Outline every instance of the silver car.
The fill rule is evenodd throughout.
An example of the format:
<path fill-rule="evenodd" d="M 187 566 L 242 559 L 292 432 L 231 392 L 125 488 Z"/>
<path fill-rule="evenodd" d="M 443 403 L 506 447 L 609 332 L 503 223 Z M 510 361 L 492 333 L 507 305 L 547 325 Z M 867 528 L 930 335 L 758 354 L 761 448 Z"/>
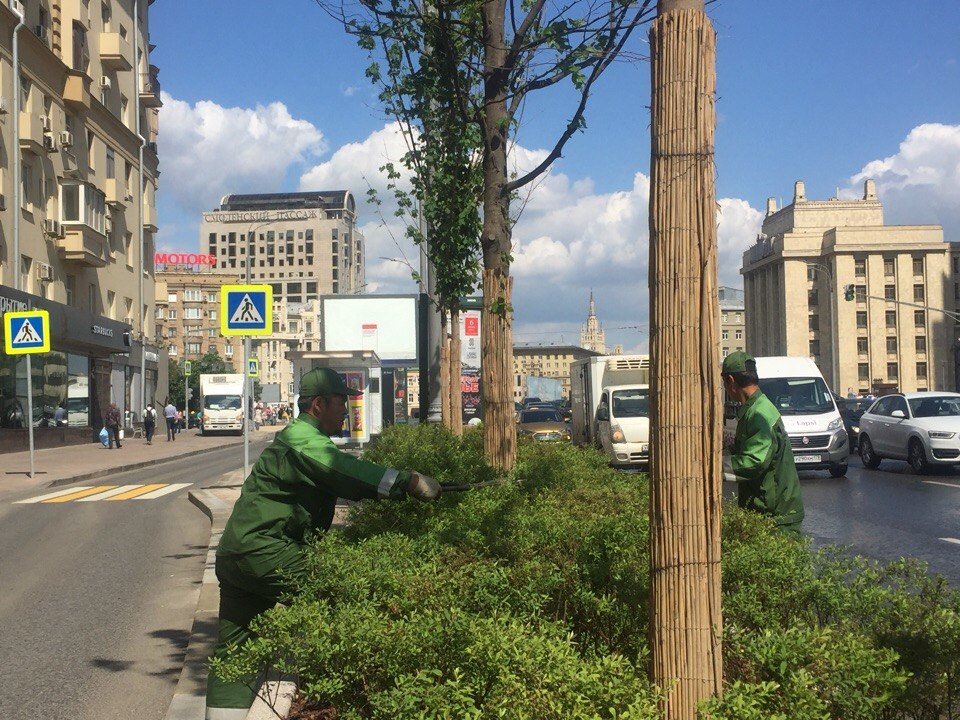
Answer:
<path fill-rule="evenodd" d="M 885 396 L 877 400 L 860 418 L 859 453 L 864 465 L 869 468 L 877 468 L 883 458 L 907 460 L 916 474 L 925 473 L 931 466 L 960 464 L 960 394 L 944 392 L 918 392 Z"/>

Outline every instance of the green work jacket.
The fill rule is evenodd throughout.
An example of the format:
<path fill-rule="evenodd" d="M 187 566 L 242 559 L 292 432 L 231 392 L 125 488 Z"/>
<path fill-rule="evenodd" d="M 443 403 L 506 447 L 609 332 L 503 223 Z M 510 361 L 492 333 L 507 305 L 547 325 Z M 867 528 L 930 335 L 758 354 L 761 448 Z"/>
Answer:
<path fill-rule="evenodd" d="M 356 458 L 340 450 L 322 430 L 312 416 L 302 414 L 279 434 L 261 455 L 243 485 L 241 493 L 225 526 L 218 548 L 218 556 L 233 556 L 265 551 L 282 551 L 293 543 L 301 544 L 309 532 L 330 529 L 338 497 L 355 500 L 367 498 L 388 497 L 400 500 L 405 494 L 411 473 L 389 468 Z"/>
<path fill-rule="evenodd" d="M 738 484 L 738 506 L 772 516 L 777 525 L 798 527 L 804 516 L 800 485 L 789 437 L 786 432 L 779 411 L 759 389 L 737 410 L 738 424 L 731 452 L 731 465 Z"/>

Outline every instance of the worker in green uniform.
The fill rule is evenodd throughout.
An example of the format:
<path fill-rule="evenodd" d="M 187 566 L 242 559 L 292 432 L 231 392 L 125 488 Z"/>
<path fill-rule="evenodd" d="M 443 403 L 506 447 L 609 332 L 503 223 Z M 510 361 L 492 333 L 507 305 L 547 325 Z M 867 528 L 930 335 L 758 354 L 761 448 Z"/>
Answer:
<path fill-rule="evenodd" d="M 779 412 L 761 390 L 754 358 L 745 352 L 737 351 L 724 358 L 721 373 L 727 397 L 740 403 L 737 415 L 737 429 L 730 453 L 724 455 L 724 479 L 738 482 L 738 506 L 770 516 L 782 531 L 799 534 L 804 512 L 799 480 L 789 437 L 786 432 Z"/>
<path fill-rule="evenodd" d="M 223 658 L 232 647 L 245 643 L 253 636 L 248 626 L 256 616 L 275 605 L 279 598 L 296 589 L 297 579 L 305 570 L 304 543 L 311 532 L 329 530 L 337 499 L 390 498 L 399 500 L 408 496 L 424 501 L 437 499 L 441 488 L 435 480 L 419 473 L 389 468 L 356 458 L 339 450 L 329 436 L 340 434 L 345 417 L 347 396 L 360 395 L 359 391 L 348 388 L 338 373 L 328 367 L 309 371 L 300 380 L 299 417 L 278 434 L 254 466 L 226 524 L 216 554 L 216 572 L 220 585 L 219 631 L 214 657 Z M 210 673 L 208 679 L 206 720 L 238 720 L 245 717 L 255 697 L 252 677 L 247 682 L 225 683 Z"/>

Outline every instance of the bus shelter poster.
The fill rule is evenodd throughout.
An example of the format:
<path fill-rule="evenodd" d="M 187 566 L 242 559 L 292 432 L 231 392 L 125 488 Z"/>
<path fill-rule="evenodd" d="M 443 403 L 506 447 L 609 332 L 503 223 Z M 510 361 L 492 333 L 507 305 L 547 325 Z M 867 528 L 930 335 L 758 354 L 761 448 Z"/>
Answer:
<path fill-rule="evenodd" d="M 362 438 L 364 435 L 364 395 L 350 397 L 348 407 L 348 421 L 344 436 L 351 438 Z M 364 374 L 361 372 L 346 372 L 343 377 L 348 388 L 364 391 Z"/>
<path fill-rule="evenodd" d="M 467 310 L 460 313 L 462 415 L 464 423 L 468 423 L 472 418 L 482 418 L 482 410 L 480 386 L 481 350 L 480 330 L 481 326 L 481 310 Z"/>

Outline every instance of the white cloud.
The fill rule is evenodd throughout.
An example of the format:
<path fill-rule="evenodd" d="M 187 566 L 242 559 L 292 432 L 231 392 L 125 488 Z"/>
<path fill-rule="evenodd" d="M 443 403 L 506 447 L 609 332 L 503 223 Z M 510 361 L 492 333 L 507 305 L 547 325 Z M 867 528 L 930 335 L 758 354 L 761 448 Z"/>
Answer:
<path fill-rule="evenodd" d="M 343 87 L 341 93 L 346 97 L 352 97 L 358 90 L 357 86 L 348 85 Z"/>
<path fill-rule="evenodd" d="M 891 224 L 939 224 L 943 226 L 946 240 L 960 241 L 960 125 L 929 123 L 916 126 L 901 143 L 897 153 L 885 158 L 871 161 L 850 178 L 851 188 L 845 192 L 844 196 L 860 196 L 864 179 L 875 179 L 877 187 L 877 193 L 884 205 L 886 223 Z"/>
<path fill-rule="evenodd" d="M 279 102 L 253 108 L 226 108 L 205 99 L 193 105 L 163 93 L 158 144 L 162 165 L 161 192 L 171 195 L 179 210 L 195 217 L 201 210 L 215 208 L 223 194 L 278 191 L 290 167 L 324 151 L 325 145 L 322 133 L 308 121 L 293 118 L 284 104 Z"/>

